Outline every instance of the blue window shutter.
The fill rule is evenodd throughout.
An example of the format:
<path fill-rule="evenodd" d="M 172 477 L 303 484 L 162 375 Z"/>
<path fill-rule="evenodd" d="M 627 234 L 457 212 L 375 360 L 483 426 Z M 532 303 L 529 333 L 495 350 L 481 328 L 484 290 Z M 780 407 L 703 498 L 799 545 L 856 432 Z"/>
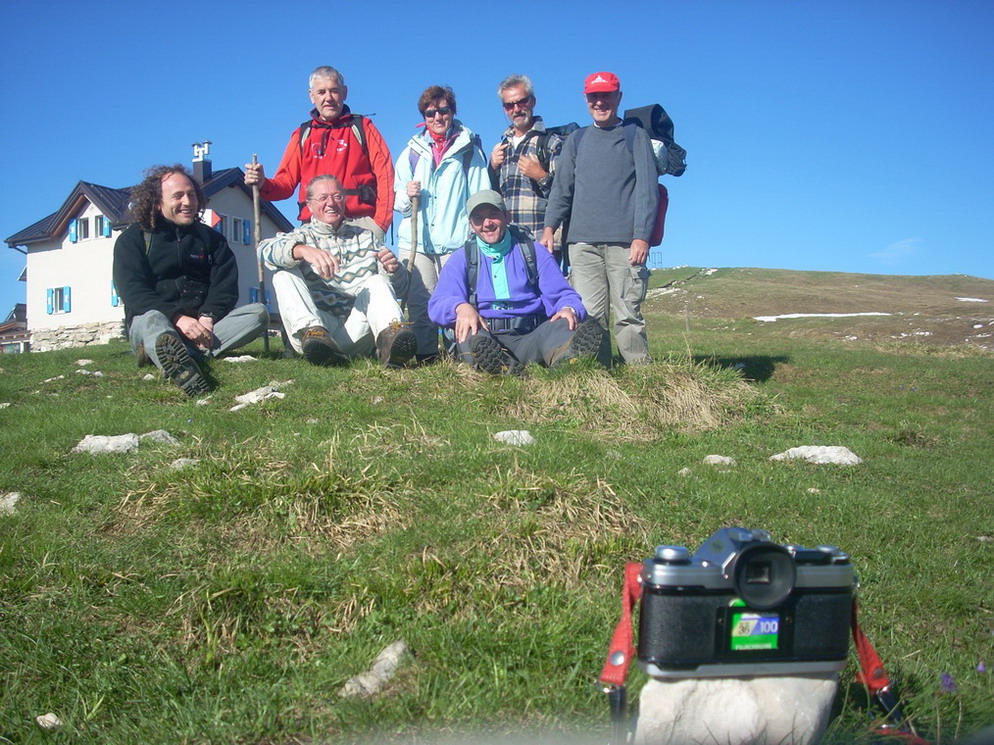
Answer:
<path fill-rule="evenodd" d="M 63 288 L 63 311 L 67 313 L 71 311 L 71 288 L 67 286 Z"/>
<path fill-rule="evenodd" d="M 69 238 L 72 243 L 77 242 L 77 226 L 78 222 L 77 219 L 73 219 L 69 225 Z"/>
<path fill-rule="evenodd" d="M 252 221 L 247 219 L 243 221 L 243 243 L 247 245 L 251 245 L 252 241 Z"/>
<path fill-rule="evenodd" d="M 54 292 L 53 288 L 49 288 L 46 290 L 47 308 L 47 314 L 50 315 L 54 313 Z"/>
<path fill-rule="evenodd" d="M 112 279 L 111 284 L 111 303 L 113 307 L 119 307 L 119 298 L 114 281 Z"/>
<path fill-rule="evenodd" d="M 258 292 L 258 288 L 254 287 L 249 287 L 249 302 L 254 303 L 258 302 L 259 293 Z"/>
<path fill-rule="evenodd" d="M 109 219 L 105 215 L 103 223 L 103 229 L 102 231 L 103 237 L 111 237 L 111 227 Z"/>

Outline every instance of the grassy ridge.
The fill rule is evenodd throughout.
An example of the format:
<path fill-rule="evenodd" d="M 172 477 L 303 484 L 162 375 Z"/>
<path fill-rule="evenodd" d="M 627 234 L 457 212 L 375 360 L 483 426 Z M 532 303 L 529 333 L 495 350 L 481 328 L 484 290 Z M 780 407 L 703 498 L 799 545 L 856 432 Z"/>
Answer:
<path fill-rule="evenodd" d="M 366 362 L 344 370 L 317 370 L 299 361 L 264 359 L 249 364 L 214 363 L 220 389 L 201 407 L 164 384 L 142 380 L 124 344 L 0 359 L 0 411 L 0 490 L 23 493 L 15 515 L 0 517 L 0 742 L 291 742 L 402 738 L 483 726 L 605 732 L 606 706 L 593 685 L 616 615 L 623 562 L 644 558 L 656 542 L 696 546 L 719 526 L 737 524 L 769 529 L 779 541 L 837 544 L 852 554 L 861 580 L 862 622 L 894 675 L 921 732 L 946 743 L 994 721 L 994 687 L 977 662 L 994 663 L 994 542 L 989 477 L 994 377 L 989 356 L 817 341 L 721 318 L 685 317 L 656 311 L 649 319 L 656 364 L 650 368 L 562 375 L 536 371 L 526 381 L 485 379 L 455 366 L 385 372 Z M 382 646 L 404 637 L 416 655 L 383 695 L 367 701 L 335 695 L 347 678 L 367 668 Z M 144 443 L 135 454 L 99 457 L 68 453 L 85 434 L 142 433 L 162 427 L 181 440 L 178 447 Z M 856 469 L 768 462 L 769 455 L 800 444 L 845 444 L 866 460 Z M 843 682 L 832 735 L 842 742 L 864 738 L 868 709 L 849 671 Z M 285 397 L 232 413 L 233 396 L 274 380 L 288 381 Z M 528 449 L 502 445 L 490 436 L 501 429 L 529 429 L 539 442 Z M 66 723 L 56 733 L 42 733 L 31 720 L 51 710 Z M 738 466 L 718 471 L 699 462 L 709 452 L 733 456 Z M 74 361 L 85 355 L 105 377 L 77 375 Z M 169 466 L 179 456 L 200 459 L 182 471 Z M 959 690 L 942 691 L 940 674 L 951 673 Z"/>

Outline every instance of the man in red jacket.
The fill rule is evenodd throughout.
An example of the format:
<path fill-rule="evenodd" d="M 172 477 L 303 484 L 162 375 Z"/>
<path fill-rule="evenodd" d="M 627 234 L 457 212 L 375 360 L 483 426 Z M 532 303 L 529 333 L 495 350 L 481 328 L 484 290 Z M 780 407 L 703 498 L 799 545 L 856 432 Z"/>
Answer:
<path fill-rule="evenodd" d="M 350 223 L 371 230 L 381 241 L 393 218 L 394 186 L 394 168 L 388 148 L 380 133 L 367 117 L 353 114 L 345 102 L 348 92 L 342 74 L 333 67 L 320 66 L 309 77 L 309 97 L 314 106 L 309 121 L 305 122 L 293 132 L 276 174 L 271 178 L 266 178 L 262 164 L 245 164 L 245 183 L 249 186 L 260 184 L 260 197 L 272 201 L 287 199 L 298 189 L 299 220 L 309 222 L 311 215 L 306 202 L 306 185 L 317 175 L 333 175 L 342 183 L 346 196 L 345 210 Z"/>

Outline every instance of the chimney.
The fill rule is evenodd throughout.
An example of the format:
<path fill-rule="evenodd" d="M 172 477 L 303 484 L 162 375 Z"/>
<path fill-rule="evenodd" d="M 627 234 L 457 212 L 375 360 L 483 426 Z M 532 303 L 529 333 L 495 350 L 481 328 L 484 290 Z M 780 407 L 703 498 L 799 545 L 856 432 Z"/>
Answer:
<path fill-rule="evenodd" d="M 206 140 L 202 143 L 193 143 L 192 147 L 194 151 L 193 164 L 193 175 L 196 181 L 202 185 L 212 178 L 212 166 L 211 161 L 205 157 L 209 155 L 211 142 Z"/>

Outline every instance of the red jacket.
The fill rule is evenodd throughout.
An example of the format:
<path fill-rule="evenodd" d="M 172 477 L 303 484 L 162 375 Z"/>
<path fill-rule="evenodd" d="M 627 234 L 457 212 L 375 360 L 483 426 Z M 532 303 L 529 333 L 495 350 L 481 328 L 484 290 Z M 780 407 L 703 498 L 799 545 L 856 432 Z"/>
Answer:
<path fill-rule="evenodd" d="M 299 219 L 303 221 L 309 220 L 311 215 L 306 203 L 306 185 L 314 176 L 329 174 L 340 178 L 347 195 L 345 204 L 346 212 L 350 217 L 371 217 L 384 231 L 391 224 L 393 217 L 394 189 L 394 168 L 389 151 L 381 135 L 369 118 L 364 117 L 360 120 L 368 151 L 367 155 L 352 129 L 353 115 L 346 104 L 340 117 L 333 122 L 325 122 L 312 109 L 310 127 L 302 149 L 300 143 L 300 127 L 294 130 L 277 171 L 261 188 L 260 195 L 271 202 L 289 198 L 298 187 Z M 356 190 L 368 191 L 370 186 L 375 188 L 375 204 L 369 194 L 358 194 Z"/>

